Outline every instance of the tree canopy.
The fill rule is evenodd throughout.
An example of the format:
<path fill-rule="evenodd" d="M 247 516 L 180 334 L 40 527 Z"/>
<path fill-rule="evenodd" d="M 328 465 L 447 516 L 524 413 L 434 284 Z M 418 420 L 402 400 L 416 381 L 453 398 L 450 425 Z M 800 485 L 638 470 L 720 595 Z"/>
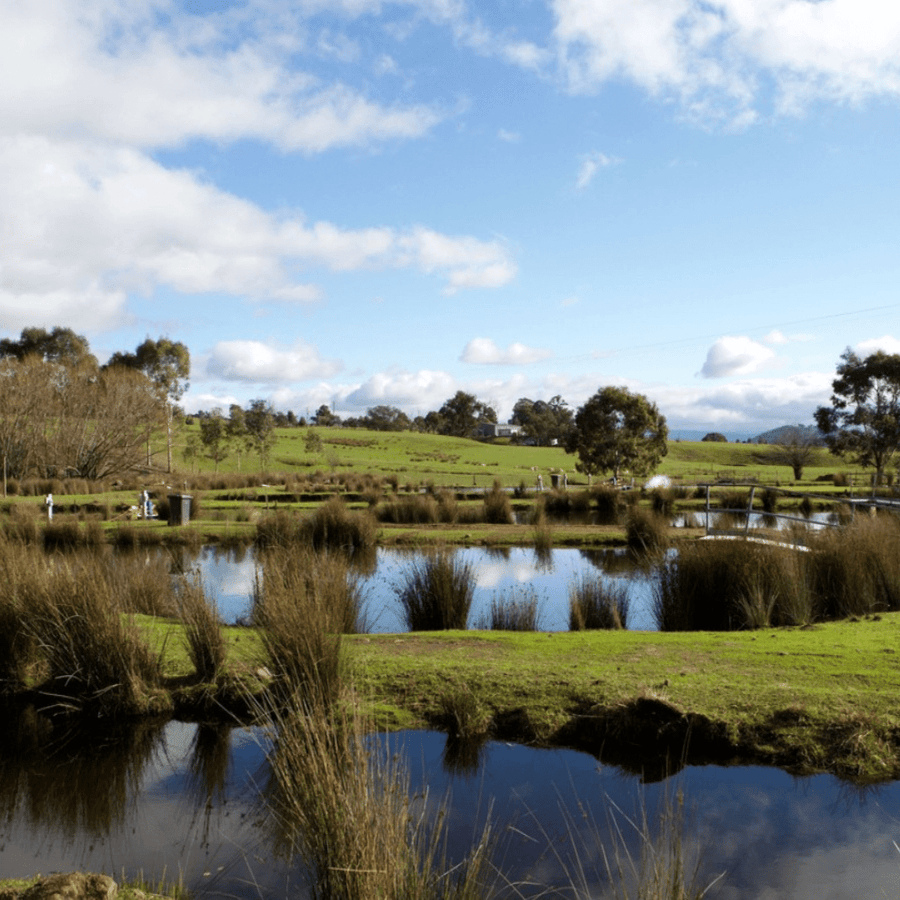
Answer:
<path fill-rule="evenodd" d="M 477 425 L 484 422 L 497 422 L 497 415 L 493 408 L 477 399 L 474 395 L 458 390 L 455 395 L 446 401 L 437 413 L 440 423 L 438 427 L 439 433 L 461 437 L 470 437 Z"/>
<path fill-rule="evenodd" d="M 879 478 L 900 446 L 900 355 L 879 351 L 862 358 L 848 348 L 841 357 L 842 362 L 837 366 L 837 377 L 832 383 L 831 405 L 819 407 L 815 414 L 816 422 L 831 452 L 837 455 L 848 455 L 860 465 L 874 467 Z"/>
<path fill-rule="evenodd" d="M 632 393 L 623 387 L 605 387 L 598 391 L 576 412 L 574 425 L 566 441 L 566 452 L 578 454 L 579 461 L 576 465 L 577 470 L 592 475 L 610 471 L 617 479 L 622 470 L 629 469 L 644 473 L 654 470 L 667 452 L 668 429 L 665 418 L 659 412 L 655 404 L 643 395 Z"/>
<path fill-rule="evenodd" d="M 554 439 L 564 444 L 572 426 L 573 414 L 560 395 L 555 395 L 549 402 L 541 400 L 533 401 L 528 398 L 520 398 L 513 407 L 511 422 L 522 426 L 524 434 L 540 446 L 549 445 Z"/>
<path fill-rule="evenodd" d="M 90 350 L 88 341 L 85 337 L 76 334 L 72 329 L 57 326 L 49 333 L 44 328 L 32 327 L 23 329 L 19 340 L 7 339 L 0 340 L 0 358 L 11 358 L 22 360 L 29 356 L 35 356 L 44 362 L 53 362 L 70 367 L 85 365 L 95 369 L 98 364 L 96 358 Z"/>

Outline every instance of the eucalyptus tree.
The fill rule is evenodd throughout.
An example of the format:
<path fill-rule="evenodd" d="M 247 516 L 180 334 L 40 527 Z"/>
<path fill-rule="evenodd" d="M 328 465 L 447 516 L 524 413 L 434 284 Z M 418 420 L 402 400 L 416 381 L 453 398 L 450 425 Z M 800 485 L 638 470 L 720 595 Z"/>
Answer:
<path fill-rule="evenodd" d="M 172 424 L 174 404 L 181 398 L 189 385 L 190 369 L 190 352 L 182 342 L 175 342 L 166 337 L 161 337 L 154 341 L 149 337 L 135 349 L 135 353 L 119 352 L 114 353 L 105 368 L 125 367 L 137 370 L 144 374 L 155 390 L 165 414 L 167 442 L 167 471 L 172 472 Z"/>
<path fill-rule="evenodd" d="M 626 469 L 646 473 L 652 472 L 667 453 L 668 430 L 665 418 L 645 395 L 630 392 L 625 387 L 605 387 L 596 393 L 576 412 L 573 427 L 565 443 L 567 452 L 579 454 L 576 469 L 589 475 L 610 471 L 617 480 L 622 470 Z"/>
<path fill-rule="evenodd" d="M 819 407 L 815 414 L 816 422 L 832 454 L 849 457 L 861 466 L 875 468 L 876 474 L 875 483 L 879 483 L 886 468 L 900 447 L 900 354 L 889 354 L 879 351 L 862 358 L 848 348 L 841 357 L 842 363 L 837 366 L 837 377 L 832 383 L 831 405 Z"/>

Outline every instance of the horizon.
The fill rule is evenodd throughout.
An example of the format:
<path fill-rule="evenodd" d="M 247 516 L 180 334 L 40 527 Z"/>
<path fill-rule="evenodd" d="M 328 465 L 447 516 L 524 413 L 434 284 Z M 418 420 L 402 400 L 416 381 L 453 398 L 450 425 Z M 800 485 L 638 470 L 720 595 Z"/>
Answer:
<path fill-rule="evenodd" d="M 180 405 L 203 411 L 261 399 L 306 418 L 324 403 L 345 419 L 382 404 L 423 416 L 463 389 L 509 419 L 516 399 L 562 397 L 574 411 L 604 385 L 623 386 L 655 402 L 672 432 L 753 436 L 784 424 L 810 423 L 816 406 L 827 404 L 842 352 L 900 352 L 896 210 L 900 195 L 893 150 L 900 135 L 900 12 L 873 0 L 716 0 L 534 0 L 475 4 L 466 0 L 186 0 L 37 0 L 26 5 L 4 0 L 1 185 L 0 338 L 17 338 L 24 327 L 67 327 L 87 337 L 100 362 L 160 335 L 186 344 L 192 355 L 191 385 Z"/>

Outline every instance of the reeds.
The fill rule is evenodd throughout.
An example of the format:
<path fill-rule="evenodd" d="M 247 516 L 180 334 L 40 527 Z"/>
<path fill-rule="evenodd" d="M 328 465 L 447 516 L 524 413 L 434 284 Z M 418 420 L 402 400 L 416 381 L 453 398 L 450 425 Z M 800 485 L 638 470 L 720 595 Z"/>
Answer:
<path fill-rule="evenodd" d="M 627 629 L 629 602 L 627 586 L 621 583 L 607 582 L 585 576 L 569 590 L 569 631 L 576 631 L 596 629 Z"/>
<path fill-rule="evenodd" d="M 676 559 L 668 559 L 657 571 L 654 583 L 654 612 L 659 630 L 724 630 L 806 624 L 813 621 L 844 618 L 900 609 L 900 525 L 891 516 L 858 520 L 846 526 L 810 536 L 808 547 L 740 540 L 711 540 L 684 546 Z"/>
<path fill-rule="evenodd" d="M 341 687 L 341 635 L 365 630 L 362 612 L 362 597 L 358 582 L 349 572 L 346 559 L 339 555 L 307 552 L 272 552 L 263 557 L 262 577 L 257 587 L 254 620 L 261 628 L 266 661 L 276 676 L 273 692 L 277 700 L 291 707 L 330 709 L 338 700 Z"/>
<path fill-rule="evenodd" d="M 499 597 L 493 597 L 486 615 L 479 622 L 476 626 L 479 630 L 495 630 L 525 632 L 538 631 L 539 615 L 539 601 L 536 595 L 532 593 L 517 598 Z"/>
<path fill-rule="evenodd" d="M 75 566 L 58 557 L 54 570 L 40 581 L 29 600 L 28 626 L 32 631 L 46 674 L 43 692 L 52 696 L 59 706 L 69 709 L 86 708 L 102 710 L 107 714 L 132 713 L 146 709 L 150 693 L 159 683 L 161 676 L 159 660 L 135 628 L 123 618 L 121 606 L 98 568 L 99 564 Z"/>
<path fill-rule="evenodd" d="M 491 490 L 485 493 L 484 500 L 484 512 L 485 522 L 489 524 L 512 524 L 513 520 L 512 507 L 508 494 L 502 488 L 499 480 L 495 480 Z"/>
<path fill-rule="evenodd" d="M 808 580 L 810 560 L 807 555 L 793 548 L 742 540 L 711 540 L 683 546 L 677 558 L 667 560 L 657 569 L 653 583 L 654 615 L 660 631 L 710 630 L 717 631 L 784 625 L 806 624 L 814 618 L 814 599 Z"/>
<path fill-rule="evenodd" d="M 536 550 L 546 552 L 553 548 L 553 530 L 542 503 L 538 503 L 535 507 L 532 519 L 532 527 L 534 546 Z"/>
<path fill-rule="evenodd" d="M 876 611 L 892 611 L 900 609 L 900 524 L 894 516 L 882 516 L 875 518 L 859 517 L 846 527 L 828 530 L 816 536 L 812 543 L 811 587 L 815 596 L 817 617 L 825 619 L 864 615 Z"/>
<path fill-rule="evenodd" d="M 464 859 L 450 859 L 446 850 L 447 804 L 436 804 L 412 792 L 403 756 L 390 752 L 386 744 L 367 740 L 365 724 L 348 712 L 336 721 L 314 711 L 311 715 L 277 720 L 278 736 L 270 756 L 272 780 L 268 791 L 276 834 L 276 846 L 288 856 L 300 858 L 307 881 L 307 896 L 316 900 L 481 900 L 494 896 L 491 856 L 494 842 L 489 824 L 484 827 Z"/>
<path fill-rule="evenodd" d="M 369 550 L 374 547 L 376 535 L 375 519 L 369 510 L 351 511 L 340 497 L 333 495 L 305 519 L 282 510 L 260 519 L 256 527 L 256 543 L 261 549 L 295 547 L 299 545 L 307 545 L 317 550 L 338 550 L 353 552 Z"/>
<path fill-rule="evenodd" d="M 460 562 L 456 556 L 447 551 L 438 551 L 427 556 L 421 561 L 414 564 L 405 582 L 398 589 L 398 598 L 404 611 L 407 626 L 410 631 L 424 631 L 458 629 L 465 629 L 474 593 L 475 584 L 471 565 Z"/>
<path fill-rule="evenodd" d="M 611 890 L 607 895 L 619 900 L 701 900 L 723 876 L 701 877 L 702 857 L 698 850 L 689 846 L 685 836 L 685 819 L 683 793 L 666 790 L 654 822 L 643 803 L 637 815 L 628 815 L 610 800 L 606 828 L 602 828 L 595 820 L 592 812 L 579 800 L 577 807 L 578 816 L 569 816 L 570 837 L 564 851 L 558 841 L 554 843 L 553 853 L 566 872 L 574 897 L 594 896 L 597 882 L 606 882 Z"/>
<path fill-rule="evenodd" d="M 626 540 L 629 547 L 637 552 L 646 553 L 658 552 L 667 548 L 670 542 L 669 531 L 669 523 L 666 517 L 650 509 L 635 505 L 629 510 L 626 531 Z"/>
<path fill-rule="evenodd" d="M 184 638 L 188 654 L 198 678 L 204 682 L 215 682 L 222 670 L 226 659 L 227 647 L 222 629 L 222 622 L 216 610 L 206 596 L 203 586 L 198 578 L 183 578 L 178 594 L 181 620 L 184 626 Z"/>

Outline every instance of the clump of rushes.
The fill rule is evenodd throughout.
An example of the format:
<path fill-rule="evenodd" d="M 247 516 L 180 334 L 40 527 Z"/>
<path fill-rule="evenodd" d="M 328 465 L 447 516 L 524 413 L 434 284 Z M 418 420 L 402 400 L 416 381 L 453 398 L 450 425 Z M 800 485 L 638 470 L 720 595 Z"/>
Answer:
<path fill-rule="evenodd" d="M 608 583 L 585 576 L 569 590 L 569 631 L 576 631 L 598 629 L 627 629 L 629 603 L 627 586 L 623 584 Z"/>
<path fill-rule="evenodd" d="M 809 580 L 810 555 L 789 548 L 739 540 L 714 540 L 697 542 L 683 546 L 677 559 L 666 560 L 657 570 L 654 581 L 654 615 L 660 631 L 706 630 L 711 631 L 734 630 L 755 627 L 805 624 L 813 618 L 814 600 Z"/>
<path fill-rule="evenodd" d="M 151 692 L 159 683 L 161 675 L 159 660 L 134 627 L 123 618 L 121 606 L 103 572 L 102 560 L 96 558 L 93 563 L 76 567 L 65 560 L 58 560 L 54 570 L 42 579 L 29 602 L 29 625 L 46 669 L 46 678 L 42 690 L 53 697 L 59 706 L 70 709 L 85 708 L 104 714 L 129 714 L 145 710 Z"/>
<path fill-rule="evenodd" d="M 478 624 L 479 629 L 501 630 L 506 631 L 532 632 L 538 630 L 539 604 L 537 596 L 532 593 L 530 595 L 514 599 L 508 598 L 492 598 L 486 619 Z"/>
<path fill-rule="evenodd" d="M 317 509 L 311 517 L 302 521 L 301 532 L 315 549 L 338 549 L 352 551 L 368 549 L 375 545 L 376 531 L 374 519 L 369 511 L 350 511 L 340 497 L 334 495 Z"/>
<path fill-rule="evenodd" d="M 395 497 L 382 503 L 376 508 L 375 515 L 378 521 L 394 524 L 433 524 L 439 521 L 439 508 L 437 500 L 431 494 L 415 494 Z"/>
<path fill-rule="evenodd" d="M 669 546 L 669 524 L 667 518 L 651 510 L 635 505 L 629 511 L 626 532 L 627 545 L 633 550 L 643 553 L 649 553 L 661 551 Z"/>
<path fill-rule="evenodd" d="M 261 629 L 267 663 L 275 674 L 274 695 L 278 701 L 304 710 L 319 708 L 330 710 L 339 698 L 341 689 L 341 634 L 362 631 L 361 593 L 356 580 L 349 574 L 346 559 L 339 555 L 315 553 L 308 549 L 303 552 L 278 551 L 265 554 L 262 560 L 262 577 L 257 587 L 254 620 Z"/>
<path fill-rule="evenodd" d="M 276 718 L 277 737 L 269 756 L 272 776 L 266 792 L 273 815 L 268 818 L 277 852 L 299 860 L 307 882 L 305 895 L 314 900 L 486 900 L 500 894 L 492 858 L 495 844 L 489 821 L 475 837 L 474 845 L 463 858 L 450 858 L 447 849 L 447 827 L 451 818 L 446 803 L 422 802 L 421 794 L 411 790 L 408 767 L 401 754 L 394 753 L 386 742 L 371 742 L 366 723 L 344 708 L 330 718 L 317 710 L 308 715 Z"/>
<path fill-rule="evenodd" d="M 405 583 L 398 589 L 398 596 L 404 611 L 407 625 L 410 631 L 424 631 L 458 629 L 465 629 L 474 593 L 475 582 L 471 564 L 459 562 L 455 555 L 447 551 L 439 551 L 428 556 L 413 566 Z"/>
<path fill-rule="evenodd" d="M 205 682 L 214 682 L 218 677 L 225 663 L 227 649 L 220 618 L 207 597 L 202 584 L 198 578 L 185 578 L 179 589 L 180 616 L 184 626 L 184 636 L 189 657 L 195 669 L 198 678 Z"/>
<path fill-rule="evenodd" d="M 547 551 L 551 549 L 553 545 L 553 531 L 550 523 L 545 511 L 543 504 L 538 504 L 535 508 L 534 514 L 532 518 L 532 526 L 534 538 L 534 545 L 537 550 L 542 551 Z"/>
<path fill-rule="evenodd" d="M 484 510 L 485 522 L 489 524 L 511 524 L 513 520 L 512 506 L 508 495 L 502 488 L 499 480 L 495 480 L 491 490 L 486 493 L 484 499 Z"/>
<path fill-rule="evenodd" d="M 609 485 L 601 485 L 591 489 L 597 514 L 598 524 L 607 525 L 614 525 L 618 521 L 620 502 L 620 494 L 617 489 Z"/>
<path fill-rule="evenodd" d="M 875 611 L 894 611 L 900 609 L 900 526 L 892 515 L 872 519 L 861 517 L 841 529 L 829 529 L 818 535 L 812 543 L 812 562 L 811 585 L 816 598 L 817 617 L 826 619 L 862 615 Z"/>
<path fill-rule="evenodd" d="M 170 557 L 160 554 L 135 553 L 128 551 L 115 551 L 114 556 L 115 564 L 106 566 L 106 576 L 113 592 L 126 612 L 151 616 L 175 618 L 178 614 L 178 605 L 170 573 Z"/>

